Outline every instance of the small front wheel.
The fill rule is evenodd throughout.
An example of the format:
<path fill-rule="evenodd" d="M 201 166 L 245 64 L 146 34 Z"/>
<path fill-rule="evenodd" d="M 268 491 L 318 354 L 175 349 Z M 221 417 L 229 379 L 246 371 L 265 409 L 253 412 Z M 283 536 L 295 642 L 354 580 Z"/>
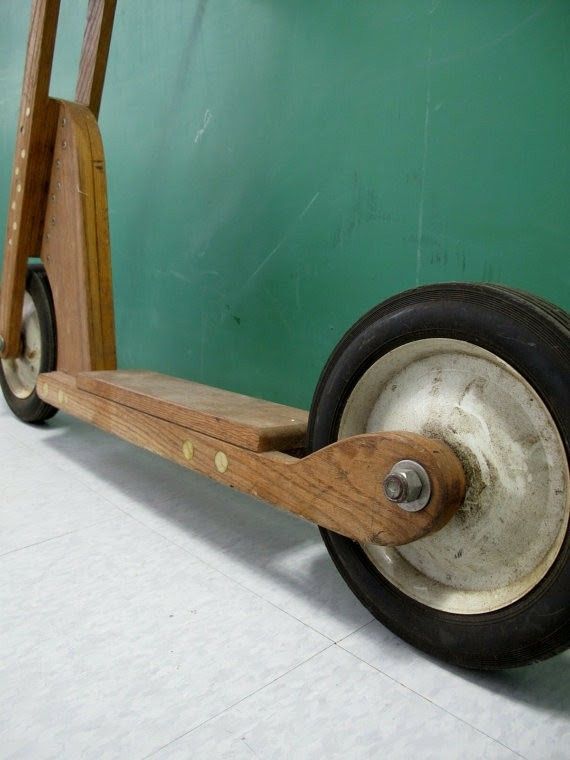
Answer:
<path fill-rule="evenodd" d="M 44 402 L 37 394 L 36 387 L 38 376 L 42 373 L 55 371 L 57 362 L 57 345 L 55 316 L 52 295 L 47 276 L 42 265 L 34 264 L 29 267 L 27 277 L 22 316 L 21 335 L 21 349 L 18 357 L 0 360 L 0 383 L 6 402 L 14 414 L 23 421 L 30 423 L 40 423 L 54 416 L 58 409 Z"/>
<path fill-rule="evenodd" d="M 499 286 L 450 283 L 423 287 L 396 296 L 372 310 L 347 333 L 325 367 L 314 396 L 309 425 L 309 446 L 314 451 L 341 438 L 366 432 L 406 430 L 446 442 L 462 461 L 469 485 L 464 504 L 448 524 L 438 532 L 402 547 L 362 545 L 330 531 L 321 530 L 330 555 L 351 589 L 379 620 L 408 642 L 434 656 L 468 668 L 497 669 L 527 664 L 559 653 L 570 644 L 570 512 L 568 371 L 570 362 L 568 314 L 536 297 Z"/>

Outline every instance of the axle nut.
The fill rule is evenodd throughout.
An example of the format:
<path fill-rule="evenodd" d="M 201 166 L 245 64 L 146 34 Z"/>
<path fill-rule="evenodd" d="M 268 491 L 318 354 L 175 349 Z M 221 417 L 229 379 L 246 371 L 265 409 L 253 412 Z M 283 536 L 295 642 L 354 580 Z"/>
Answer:
<path fill-rule="evenodd" d="M 431 484 L 426 470 L 418 463 L 411 460 L 402 460 L 394 465 L 392 469 L 383 482 L 384 494 L 389 501 L 396 503 L 403 509 L 410 512 L 422 510 L 428 503 L 431 493 Z"/>

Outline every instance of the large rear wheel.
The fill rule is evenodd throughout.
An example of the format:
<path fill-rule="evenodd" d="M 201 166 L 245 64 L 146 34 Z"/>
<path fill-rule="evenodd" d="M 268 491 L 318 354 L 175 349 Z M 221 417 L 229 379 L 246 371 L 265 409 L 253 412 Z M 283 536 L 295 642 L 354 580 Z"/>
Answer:
<path fill-rule="evenodd" d="M 570 430 L 567 379 L 570 358 L 568 314 L 540 299 L 499 286 L 455 284 L 422 287 L 396 296 L 365 315 L 343 338 L 324 370 L 315 393 L 308 430 L 312 451 L 349 435 L 384 430 L 404 430 L 444 440 L 461 459 L 469 482 L 464 506 L 440 532 L 403 547 L 360 545 L 331 531 L 322 531 L 325 544 L 348 585 L 377 618 L 404 639 L 428 653 L 468 668 L 493 669 L 522 665 L 551 656 L 570 644 L 570 535 L 570 481 L 568 461 Z"/>

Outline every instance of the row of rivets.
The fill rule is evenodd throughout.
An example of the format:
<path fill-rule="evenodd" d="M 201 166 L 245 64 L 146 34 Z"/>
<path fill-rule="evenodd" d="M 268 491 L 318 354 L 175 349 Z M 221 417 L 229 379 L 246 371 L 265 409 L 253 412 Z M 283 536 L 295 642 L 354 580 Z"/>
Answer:
<path fill-rule="evenodd" d="M 66 117 L 62 117 L 61 122 L 61 128 L 65 129 L 67 121 Z M 61 144 L 63 149 L 67 149 L 68 145 L 67 140 L 63 139 Z M 56 225 L 56 218 L 53 214 L 50 219 L 52 227 Z M 55 163 L 57 169 L 61 169 L 61 159 L 56 159 Z M 56 202 L 57 198 L 56 194 L 52 192 L 51 197 L 52 202 Z M 57 180 L 57 190 L 61 189 L 62 185 L 61 180 Z M 51 238 L 50 232 L 46 232 L 46 236 L 48 240 Z M 47 257 L 49 262 L 49 255 L 48 257 Z"/>
<path fill-rule="evenodd" d="M 229 461 L 227 456 L 222 450 L 215 453 L 214 462 L 216 468 L 218 472 L 223 473 L 227 471 L 229 465 Z M 194 445 L 189 439 L 183 443 L 182 450 L 185 459 L 189 461 L 193 459 L 194 453 Z"/>
<path fill-rule="evenodd" d="M 227 456 L 222 450 L 215 453 L 214 462 L 216 469 L 221 473 L 225 473 L 229 466 L 229 461 Z M 186 460 L 191 461 L 194 456 L 194 445 L 191 440 L 187 440 L 183 443 L 182 450 L 183 454 Z M 66 402 L 67 398 L 63 391 L 61 389 L 58 393 L 58 403 L 62 404 Z M 49 387 L 48 383 L 43 383 L 42 389 L 44 397 L 47 397 L 49 393 Z"/>
<path fill-rule="evenodd" d="M 68 398 L 66 394 L 65 394 L 63 390 L 59 390 L 57 396 L 57 400 L 60 405 L 68 402 Z M 49 386 L 47 382 L 42 383 L 42 389 L 43 397 L 46 398 L 49 396 Z"/>
<path fill-rule="evenodd" d="M 26 157 L 26 149 L 21 149 L 20 156 L 23 161 Z M 26 109 L 25 114 L 26 118 L 30 117 L 31 111 L 29 105 Z M 15 170 L 15 175 L 17 178 L 20 174 L 20 167 L 16 165 Z M 16 184 L 16 192 L 20 193 L 22 189 L 21 183 Z M 14 211 L 16 210 L 16 200 L 13 200 L 11 204 L 11 210 Z M 18 226 L 16 222 L 12 222 L 12 230 L 16 231 Z M 12 246 L 13 242 L 12 238 L 8 238 L 8 245 Z M 20 133 L 23 133 L 24 129 L 24 123 L 20 127 Z"/>
<path fill-rule="evenodd" d="M 26 149 L 21 149 L 20 156 L 23 161 L 26 157 Z M 21 194 L 22 187 L 19 181 L 16 186 L 16 192 Z M 20 174 L 20 167 L 16 165 L 15 170 L 15 175 L 17 178 Z M 16 200 L 13 200 L 11 204 L 11 210 L 14 211 L 16 210 Z M 26 107 L 25 116 L 29 117 L 31 113 L 30 107 Z M 16 231 L 18 226 L 16 222 L 12 222 L 12 230 Z M 8 238 L 8 245 L 12 246 L 13 242 L 12 238 Z M 23 133 L 24 129 L 24 123 L 20 127 L 20 133 Z"/>

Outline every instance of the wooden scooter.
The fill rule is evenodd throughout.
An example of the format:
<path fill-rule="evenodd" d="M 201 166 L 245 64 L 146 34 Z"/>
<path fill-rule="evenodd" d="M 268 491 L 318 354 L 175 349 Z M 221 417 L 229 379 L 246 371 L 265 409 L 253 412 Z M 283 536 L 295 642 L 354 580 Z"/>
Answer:
<path fill-rule="evenodd" d="M 338 568 L 358 595 L 377 616 L 412 643 L 449 660 L 474 667 L 500 667 L 511 664 L 504 641 L 494 648 L 472 642 L 474 633 L 460 632 L 471 616 L 467 610 L 458 612 L 461 624 L 450 641 L 441 633 L 406 634 L 401 612 L 389 621 L 367 586 L 371 578 L 355 579 L 358 573 L 379 573 L 396 596 L 410 597 L 408 591 L 376 565 L 371 547 L 401 547 L 431 537 L 449 523 L 460 509 L 478 468 L 463 448 L 430 429 L 352 430 L 330 412 L 330 432 L 321 432 L 327 403 L 344 410 L 360 380 L 356 375 L 341 388 L 330 369 L 356 349 L 354 328 L 351 345 L 338 348 L 316 392 L 321 406 L 313 410 L 307 449 L 308 414 L 304 411 L 151 372 L 117 370 L 116 359 L 105 165 L 102 141 L 97 122 L 117 0 L 90 0 L 75 102 L 50 98 L 49 87 L 60 0 L 34 0 L 11 186 L 0 304 L 1 382 L 7 402 L 18 416 L 29 422 L 43 422 L 60 409 L 150 451 L 319 525 Z M 404 603 L 409 616 L 424 607 L 442 618 L 457 614 L 418 597 Z M 342 546 L 364 547 L 364 558 L 356 571 L 333 541 L 348 542 Z M 361 379 L 381 354 L 374 349 L 359 363 Z M 530 659 L 548 655 L 552 650 L 539 646 Z"/>

